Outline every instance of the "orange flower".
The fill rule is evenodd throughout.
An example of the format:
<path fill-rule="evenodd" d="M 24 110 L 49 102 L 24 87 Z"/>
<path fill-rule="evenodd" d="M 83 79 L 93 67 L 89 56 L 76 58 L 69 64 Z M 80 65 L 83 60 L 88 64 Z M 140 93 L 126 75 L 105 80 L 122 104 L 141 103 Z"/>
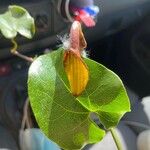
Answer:
<path fill-rule="evenodd" d="M 85 89 L 89 79 L 89 73 L 87 65 L 84 62 L 81 55 L 82 52 L 87 45 L 82 31 L 80 22 L 76 21 L 74 21 L 71 28 L 70 33 L 70 39 L 69 37 L 70 46 L 64 53 L 64 68 L 68 78 L 70 85 L 71 91 L 74 96 L 79 96 Z"/>

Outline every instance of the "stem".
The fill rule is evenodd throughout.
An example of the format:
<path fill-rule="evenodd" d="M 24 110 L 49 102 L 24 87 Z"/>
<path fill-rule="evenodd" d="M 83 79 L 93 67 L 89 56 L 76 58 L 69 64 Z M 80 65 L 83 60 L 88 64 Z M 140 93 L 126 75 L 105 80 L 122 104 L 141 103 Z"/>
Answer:
<path fill-rule="evenodd" d="M 34 61 L 33 58 L 26 56 L 22 54 L 17 51 L 15 51 L 11 53 L 13 54 L 31 63 Z"/>
<path fill-rule="evenodd" d="M 34 61 L 33 58 L 26 56 L 22 54 L 17 51 L 18 45 L 16 41 L 14 40 L 16 39 L 11 39 L 11 41 L 13 44 L 13 49 L 12 47 L 11 52 L 12 54 L 17 56 L 31 63 Z"/>
<path fill-rule="evenodd" d="M 13 43 L 13 48 L 11 50 L 12 53 L 16 51 L 17 51 L 18 45 L 16 41 L 14 40 L 16 39 L 11 39 L 12 45 Z"/>
<path fill-rule="evenodd" d="M 114 141 L 116 145 L 118 150 L 122 150 L 122 146 L 117 134 L 114 128 L 111 128 L 110 131 Z"/>

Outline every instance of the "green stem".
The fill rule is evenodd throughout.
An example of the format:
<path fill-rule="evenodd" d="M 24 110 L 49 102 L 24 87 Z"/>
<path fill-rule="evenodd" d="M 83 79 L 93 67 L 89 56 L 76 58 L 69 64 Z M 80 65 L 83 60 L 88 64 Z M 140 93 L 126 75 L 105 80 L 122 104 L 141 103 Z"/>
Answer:
<path fill-rule="evenodd" d="M 11 39 L 11 41 L 13 44 L 13 49 L 12 47 L 11 52 L 12 54 L 17 56 L 31 63 L 33 62 L 33 58 L 27 56 L 22 54 L 17 51 L 18 45 L 16 41 L 14 40 L 16 39 Z"/>
<path fill-rule="evenodd" d="M 114 128 L 111 128 L 110 131 L 114 140 L 115 143 L 118 149 L 118 150 L 122 150 L 122 146 L 117 134 Z"/>
<path fill-rule="evenodd" d="M 16 41 L 14 40 L 16 39 L 11 39 L 11 41 L 13 44 L 13 49 L 12 47 L 11 51 L 13 54 L 16 50 L 17 52 L 18 45 Z"/>

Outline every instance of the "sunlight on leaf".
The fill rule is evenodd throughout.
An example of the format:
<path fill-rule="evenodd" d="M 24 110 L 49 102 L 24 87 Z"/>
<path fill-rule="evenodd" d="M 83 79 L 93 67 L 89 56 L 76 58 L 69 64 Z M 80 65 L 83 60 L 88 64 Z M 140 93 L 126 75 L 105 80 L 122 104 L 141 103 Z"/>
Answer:
<path fill-rule="evenodd" d="M 121 118 L 125 113 L 130 111 L 130 103 L 125 89 L 122 82 L 118 76 L 110 70 L 105 67 L 102 65 L 94 61 L 89 59 L 85 59 L 85 63 L 86 63 L 89 69 L 90 75 L 88 84 L 84 92 L 78 98 L 79 102 L 87 109 L 92 112 L 95 112 L 100 118 L 101 122 L 105 127 L 105 128 L 109 129 L 117 125 Z"/>
<path fill-rule="evenodd" d="M 89 70 L 89 81 L 85 89 L 82 94 L 78 97 L 73 96 L 68 83 L 68 79 L 65 71 L 63 62 L 64 60 L 64 50 L 61 49 L 51 53 L 41 56 L 34 61 L 31 66 L 29 70 L 28 87 L 29 96 L 31 105 L 37 122 L 42 131 L 52 140 L 65 149 L 79 149 L 86 144 L 99 142 L 103 138 L 105 134 L 104 130 L 99 127 L 91 120 L 89 116 L 93 112 L 99 116 L 100 120 L 104 127 L 108 129 L 117 125 L 123 114 L 130 111 L 130 104 L 124 87 L 121 81 L 118 76 L 108 69 L 92 60 L 86 58 L 83 60 L 87 66 Z"/>

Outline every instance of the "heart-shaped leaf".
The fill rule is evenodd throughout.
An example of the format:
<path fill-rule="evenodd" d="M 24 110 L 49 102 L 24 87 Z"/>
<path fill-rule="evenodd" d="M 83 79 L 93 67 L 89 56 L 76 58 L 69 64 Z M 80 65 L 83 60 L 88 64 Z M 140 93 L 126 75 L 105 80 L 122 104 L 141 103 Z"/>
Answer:
<path fill-rule="evenodd" d="M 10 39 L 16 37 L 17 33 L 17 32 L 23 36 L 30 39 L 31 38 L 32 38 L 35 32 L 35 29 L 34 20 L 27 11 L 23 8 L 19 6 L 13 5 L 11 6 L 9 6 L 8 11 L 3 14 L 0 15 L 0 30 L 4 37 Z"/>
<path fill-rule="evenodd" d="M 89 81 L 87 86 L 82 94 L 78 97 L 73 96 L 70 87 L 63 63 L 64 53 L 62 49 L 46 55 L 41 56 L 34 61 L 31 66 L 29 70 L 28 89 L 31 105 L 36 119 L 40 127 L 45 134 L 52 140 L 58 144 L 65 149 L 79 149 L 83 146 L 88 143 L 95 143 L 101 140 L 106 133 L 94 123 L 90 120 L 90 116 L 91 112 L 95 112 L 100 118 L 101 123 L 107 128 L 112 128 L 110 127 L 116 126 L 123 114 L 130 110 L 130 106 L 128 98 L 126 92 L 122 83 L 118 76 L 103 66 L 89 59 L 85 59 L 85 62 L 89 70 Z"/>
<path fill-rule="evenodd" d="M 104 137 L 105 132 L 92 122 L 89 117 L 89 111 L 83 107 L 73 95 L 68 87 L 69 86 L 66 74 L 64 69 L 63 62 L 63 52 L 64 51 L 60 50 L 40 57 L 34 61 L 30 68 L 29 73 L 28 87 L 30 100 L 31 100 L 31 104 L 34 114 L 39 125 L 43 132 L 52 140 L 58 144 L 62 147 L 66 149 L 77 149 L 81 148 L 84 144 L 89 143 L 94 143 L 99 141 Z"/>

